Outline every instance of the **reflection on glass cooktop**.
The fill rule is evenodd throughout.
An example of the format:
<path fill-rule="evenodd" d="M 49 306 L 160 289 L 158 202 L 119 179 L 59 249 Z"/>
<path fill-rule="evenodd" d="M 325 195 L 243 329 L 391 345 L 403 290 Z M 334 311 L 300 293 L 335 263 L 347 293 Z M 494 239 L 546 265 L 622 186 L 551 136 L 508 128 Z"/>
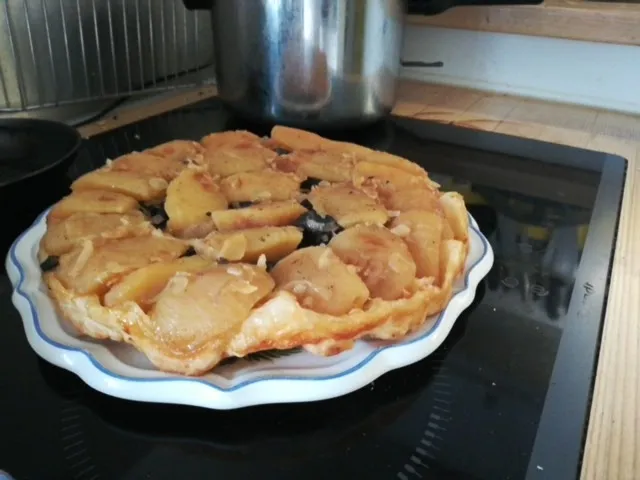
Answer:
<path fill-rule="evenodd" d="M 4 311 L 0 365 L 3 445 L 0 449 L 0 468 L 20 479 L 210 479 L 349 479 L 470 479 L 570 478 L 577 473 L 601 324 L 625 165 L 624 160 L 602 154 L 405 119 L 396 119 L 366 129 L 328 135 L 391 151 L 422 164 L 445 189 L 463 193 L 469 209 L 492 244 L 497 258 L 493 269 L 479 287 L 475 301 L 459 319 L 445 345 L 424 361 L 389 373 L 351 395 L 312 404 L 262 406 L 233 411 L 207 411 L 188 407 L 135 403 L 108 397 L 88 388 L 74 375 L 37 359 L 27 345 L 19 318 L 11 304 L 7 276 L 0 278 L 0 298 Z M 121 154 L 175 138 L 199 138 L 209 132 L 232 128 L 262 129 L 231 120 L 216 101 L 207 102 L 129 126 L 88 141 L 71 174 L 75 176 Z"/>

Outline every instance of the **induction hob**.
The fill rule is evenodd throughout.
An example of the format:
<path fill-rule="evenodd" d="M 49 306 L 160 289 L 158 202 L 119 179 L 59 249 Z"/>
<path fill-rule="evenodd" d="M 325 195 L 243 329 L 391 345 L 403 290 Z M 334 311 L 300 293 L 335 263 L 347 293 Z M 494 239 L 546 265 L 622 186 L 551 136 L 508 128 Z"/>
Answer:
<path fill-rule="evenodd" d="M 326 134 L 405 156 L 423 165 L 445 190 L 457 190 L 465 196 L 469 209 L 492 244 L 496 259 L 493 269 L 479 286 L 475 300 L 459 319 L 449 338 L 433 355 L 414 365 L 387 373 L 363 389 L 340 398 L 306 404 L 251 407 L 233 411 L 215 411 L 179 406 L 138 403 L 108 397 L 89 388 L 73 374 L 41 361 L 28 347 L 19 316 L 10 301 L 10 284 L 5 274 L 0 277 L 0 300 L 3 311 L 0 356 L 0 467 L 18 480 L 72 479 L 89 480 L 248 479 L 463 479 L 474 480 L 574 478 L 579 472 L 626 167 L 624 159 L 611 155 L 409 119 L 392 118 L 385 122 L 346 134 Z M 216 100 L 209 100 L 89 139 L 69 174 L 72 178 L 121 154 L 177 138 L 197 139 L 210 132 L 235 128 L 261 129 L 233 120 Z"/>

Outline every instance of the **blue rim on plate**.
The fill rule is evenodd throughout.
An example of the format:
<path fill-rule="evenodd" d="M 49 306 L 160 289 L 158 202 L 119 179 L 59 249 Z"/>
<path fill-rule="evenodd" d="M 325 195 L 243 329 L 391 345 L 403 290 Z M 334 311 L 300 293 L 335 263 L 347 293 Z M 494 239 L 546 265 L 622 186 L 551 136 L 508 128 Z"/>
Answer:
<path fill-rule="evenodd" d="M 37 335 L 50 346 L 59 349 L 84 355 L 96 369 L 107 376 L 126 382 L 143 383 L 184 382 L 201 384 L 220 392 L 233 392 L 253 384 L 275 381 L 325 381 L 347 376 L 361 369 L 383 352 L 393 349 L 409 345 L 427 338 L 436 332 L 448 308 L 443 309 L 431 327 L 421 335 L 406 341 L 378 347 L 355 365 L 345 370 L 335 374 L 315 377 L 307 377 L 280 375 L 273 375 L 247 380 L 227 388 L 219 386 L 198 377 L 172 376 L 157 378 L 144 378 L 125 376 L 114 372 L 106 368 L 95 358 L 93 354 L 81 348 L 69 346 L 55 341 L 47 336 L 41 328 L 39 315 L 32 299 L 22 288 L 25 280 L 25 274 L 23 266 L 17 257 L 16 250 L 24 238 L 35 227 L 50 210 L 50 207 L 38 216 L 29 229 L 25 230 L 13 243 L 9 252 L 8 259 L 18 271 L 19 279 L 14 286 L 13 301 L 15 306 L 16 296 L 25 299 L 29 306 Z M 469 278 L 477 266 L 490 255 L 490 263 L 493 264 L 493 252 L 486 239 L 479 229 L 473 217 L 469 214 L 469 227 L 480 238 L 483 248 L 482 254 L 469 268 L 464 277 L 464 287 L 452 295 L 450 302 L 459 295 L 468 291 L 469 285 Z M 471 301 L 461 310 L 467 309 L 475 294 L 476 283 Z M 71 370 L 82 378 L 87 381 L 78 371 Z"/>

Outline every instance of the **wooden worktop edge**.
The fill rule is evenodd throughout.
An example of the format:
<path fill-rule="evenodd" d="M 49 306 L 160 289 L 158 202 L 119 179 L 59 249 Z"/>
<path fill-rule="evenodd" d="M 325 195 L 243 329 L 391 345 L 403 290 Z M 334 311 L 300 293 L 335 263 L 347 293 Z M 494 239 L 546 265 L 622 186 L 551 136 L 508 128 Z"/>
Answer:
<path fill-rule="evenodd" d="M 636 169 L 640 167 L 640 117 L 587 108 L 549 103 L 440 85 L 430 85 L 412 81 L 403 81 L 394 114 L 454 124 L 461 126 L 613 153 L 628 159 L 628 169 L 601 346 L 581 474 L 582 480 L 635 480 L 640 477 L 640 415 L 635 415 L 640 399 L 640 323 L 639 319 L 640 285 L 640 209 L 633 206 L 640 205 L 640 185 L 636 180 Z M 80 132 L 87 137 L 216 95 L 214 86 L 185 92 L 180 92 L 161 101 L 123 109 L 103 120 L 81 127 Z"/>
<path fill-rule="evenodd" d="M 640 45 L 640 5 L 603 2 L 557 0 L 536 6 L 519 6 L 515 5 L 462 7 L 454 8 L 435 16 L 409 15 L 407 19 L 408 24 L 447 28 L 500 33 L 516 34 L 626 45 Z"/>

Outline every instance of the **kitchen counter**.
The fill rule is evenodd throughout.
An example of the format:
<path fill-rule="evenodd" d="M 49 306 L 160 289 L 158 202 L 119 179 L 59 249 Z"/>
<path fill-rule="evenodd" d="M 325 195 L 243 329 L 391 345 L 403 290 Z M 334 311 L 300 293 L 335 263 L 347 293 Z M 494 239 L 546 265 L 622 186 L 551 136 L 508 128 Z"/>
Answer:
<path fill-rule="evenodd" d="M 467 127 L 613 153 L 625 157 L 629 163 L 606 314 L 581 478 L 591 480 L 632 480 L 640 477 L 640 417 L 636 413 L 640 400 L 640 308 L 640 256 L 636 254 L 640 239 L 640 209 L 633 206 L 640 204 L 640 172 L 637 181 L 635 174 L 640 168 L 640 117 L 587 108 L 548 103 L 445 86 L 403 81 L 394 113 Z M 103 120 L 81 127 L 80 132 L 86 137 L 216 95 L 215 86 L 201 89 L 164 95 L 122 107 Z"/>

